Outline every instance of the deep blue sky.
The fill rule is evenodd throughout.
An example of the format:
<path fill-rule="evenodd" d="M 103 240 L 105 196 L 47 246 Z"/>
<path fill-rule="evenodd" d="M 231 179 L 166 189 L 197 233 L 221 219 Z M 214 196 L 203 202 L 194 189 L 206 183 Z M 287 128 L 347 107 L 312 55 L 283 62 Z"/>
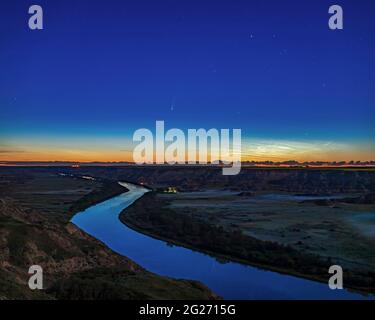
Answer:
<path fill-rule="evenodd" d="M 169 127 L 192 128 L 242 128 L 245 137 L 276 141 L 306 141 L 363 145 L 369 146 L 375 138 L 375 21 L 375 1 L 366 0 L 350 1 L 289 0 L 283 1 L 136 1 L 114 0 L 98 1 L 68 0 L 38 1 L 6 0 L 1 2 L 0 35 L 0 142 L 4 159 L 15 153 L 29 151 L 33 144 L 61 144 L 65 149 L 76 140 L 83 143 L 90 139 L 119 139 L 131 136 L 134 129 L 141 127 L 153 127 L 155 120 L 166 120 Z M 28 27 L 28 6 L 39 3 L 44 9 L 44 31 L 31 31 Z M 328 7 L 333 4 L 341 4 L 344 10 L 344 31 L 331 31 L 328 27 Z"/>

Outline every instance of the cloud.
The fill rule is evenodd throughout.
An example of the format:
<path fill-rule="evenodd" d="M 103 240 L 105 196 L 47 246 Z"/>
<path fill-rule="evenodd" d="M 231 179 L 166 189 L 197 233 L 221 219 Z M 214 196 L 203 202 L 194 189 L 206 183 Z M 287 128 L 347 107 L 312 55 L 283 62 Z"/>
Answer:
<path fill-rule="evenodd" d="M 346 144 L 329 141 L 302 141 L 266 139 L 250 139 L 243 143 L 242 155 L 247 158 L 259 159 L 280 160 L 296 159 L 297 160 L 331 157 L 333 153 L 338 153 L 346 151 L 351 148 Z"/>
<path fill-rule="evenodd" d="M 23 153 L 27 151 L 21 150 L 16 150 L 4 149 L 0 149 L 0 154 L 4 154 L 15 153 Z"/>

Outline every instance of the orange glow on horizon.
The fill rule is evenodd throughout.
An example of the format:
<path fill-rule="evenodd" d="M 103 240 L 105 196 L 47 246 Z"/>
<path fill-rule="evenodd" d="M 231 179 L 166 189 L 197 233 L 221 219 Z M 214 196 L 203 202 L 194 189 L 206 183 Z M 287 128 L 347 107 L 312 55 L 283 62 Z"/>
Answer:
<path fill-rule="evenodd" d="M 100 162 L 133 162 L 132 152 L 110 152 L 106 151 L 100 152 L 79 152 L 69 153 L 63 151 L 55 152 L 42 152 L 32 151 L 34 152 L 12 153 L 7 154 L 5 153 L 0 154 L 0 161 L 7 162 L 7 161 L 16 162 L 75 162 L 79 163 Z M 287 156 L 268 156 L 266 155 L 262 156 L 250 155 L 242 156 L 242 162 L 250 161 L 262 162 L 267 161 L 280 162 L 292 160 L 303 162 L 321 161 L 325 162 L 342 161 L 374 161 L 375 157 L 375 154 L 370 152 L 359 152 L 361 153 L 322 154 L 318 155 L 314 154 L 309 155 L 305 154 L 303 158 L 296 154 L 294 157 L 291 153 Z"/>
<path fill-rule="evenodd" d="M 133 147 L 130 142 L 116 141 L 112 139 L 96 141 L 90 143 L 86 141 L 72 142 L 68 144 L 66 141 L 52 142 L 42 145 L 38 145 L 34 142 L 26 141 L 14 141 L 8 146 L 3 146 L 2 151 L 0 148 L 0 161 L 31 162 L 53 162 L 53 161 L 85 163 L 86 162 L 133 162 Z M 280 162 L 292 160 L 303 162 L 324 161 L 322 162 L 345 161 L 375 161 L 375 150 L 372 145 L 346 144 L 330 142 L 312 141 L 265 140 L 255 139 L 253 140 L 244 140 L 242 143 L 242 161 L 253 161 L 262 162 L 267 161 Z M 208 151 L 209 160 L 210 155 Z"/>

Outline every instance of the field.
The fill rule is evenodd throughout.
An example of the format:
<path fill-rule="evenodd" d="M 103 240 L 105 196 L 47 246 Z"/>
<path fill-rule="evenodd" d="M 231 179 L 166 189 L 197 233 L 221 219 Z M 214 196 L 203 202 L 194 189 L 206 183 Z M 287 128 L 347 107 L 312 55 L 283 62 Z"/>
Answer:
<path fill-rule="evenodd" d="M 232 192 L 216 190 L 202 192 L 190 192 L 175 194 L 158 194 L 160 198 L 168 201 L 168 207 L 178 214 L 192 215 L 197 219 L 222 227 L 226 230 L 240 229 L 242 233 L 264 241 L 270 241 L 293 247 L 296 250 L 334 259 L 342 264 L 371 271 L 375 270 L 375 205 L 355 204 L 340 202 L 341 197 L 357 197 L 355 194 L 338 195 L 331 205 L 322 200 L 310 200 L 325 198 L 290 194 L 252 194 L 248 192 Z"/>

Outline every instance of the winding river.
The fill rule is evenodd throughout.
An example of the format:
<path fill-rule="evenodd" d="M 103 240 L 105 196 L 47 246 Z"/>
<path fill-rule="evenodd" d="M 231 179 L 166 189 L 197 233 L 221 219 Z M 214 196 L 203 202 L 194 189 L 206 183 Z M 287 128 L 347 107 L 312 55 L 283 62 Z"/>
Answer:
<path fill-rule="evenodd" d="M 155 239 L 130 229 L 119 220 L 119 214 L 149 190 L 129 183 L 120 183 L 130 191 L 93 206 L 77 214 L 72 218 L 72 222 L 86 232 L 104 243 L 115 252 L 128 257 L 148 270 L 157 274 L 175 278 L 193 279 L 200 281 L 205 284 L 215 292 L 226 299 L 366 299 L 363 295 L 344 290 L 329 290 L 328 285 L 261 269 L 232 262 L 223 263 L 208 255 L 179 246 L 172 246 L 163 241 Z"/>

